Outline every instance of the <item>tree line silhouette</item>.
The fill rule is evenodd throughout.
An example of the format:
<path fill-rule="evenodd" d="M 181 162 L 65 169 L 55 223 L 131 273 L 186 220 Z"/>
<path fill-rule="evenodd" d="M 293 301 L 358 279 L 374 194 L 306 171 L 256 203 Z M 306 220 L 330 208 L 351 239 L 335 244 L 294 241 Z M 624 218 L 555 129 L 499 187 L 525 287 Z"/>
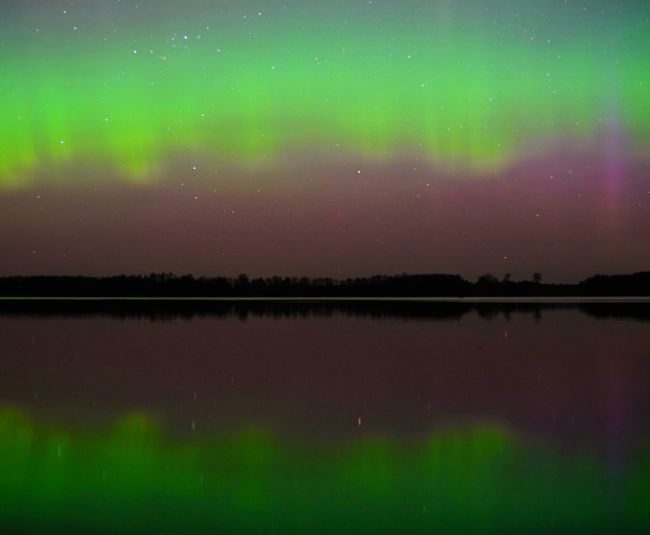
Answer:
<path fill-rule="evenodd" d="M 153 273 L 149 275 L 124 275 L 105 277 L 71 276 L 26 276 L 0 277 L 0 296 L 7 297 L 238 297 L 354 298 L 354 297 L 525 297 L 650 296 L 650 271 L 624 275 L 596 275 L 576 284 L 543 284 L 542 274 L 535 272 L 530 280 L 514 281 L 508 272 L 501 280 L 491 273 L 480 276 L 474 283 L 458 275 L 440 274 L 419 274 L 381 275 L 346 279 L 295 277 L 267 277 L 251 278 L 244 273 L 236 277 L 195 277 L 191 275 L 177 276 L 171 273 Z"/>

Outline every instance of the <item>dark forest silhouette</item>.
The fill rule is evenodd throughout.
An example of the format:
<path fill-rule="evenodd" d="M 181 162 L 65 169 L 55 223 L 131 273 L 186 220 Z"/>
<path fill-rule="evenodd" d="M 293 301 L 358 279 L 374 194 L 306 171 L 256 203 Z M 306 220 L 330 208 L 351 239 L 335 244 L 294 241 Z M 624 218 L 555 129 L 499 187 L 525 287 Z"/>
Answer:
<path fill-rule="evenodd" d="M 110 277 L 54 276 L 0 277 L 0 297 L 178 297 L 271 298 L 275 297 L 326 298 L 403 297 L 581 297 L 604 296 L 650 296 L 650 271 L 624 275 L 596 275 L 576 284 L 543 284 L 541 273 L 534 273 L 529 281 L 512 281 L 509 273 L 500 279 L 491 274 L 485 274 L 472 283 L 458 275 L 436 274 L 409 275 L 405 274 L 391 276 L 381 275 L 363 278 L 334 279 L 330 278 L 285 277 L 251 278 L 244 274 L 235 278 L 179 276 L 169 273 L 155 273 L 143 276 L 131 276 L 123 275 Z"/>

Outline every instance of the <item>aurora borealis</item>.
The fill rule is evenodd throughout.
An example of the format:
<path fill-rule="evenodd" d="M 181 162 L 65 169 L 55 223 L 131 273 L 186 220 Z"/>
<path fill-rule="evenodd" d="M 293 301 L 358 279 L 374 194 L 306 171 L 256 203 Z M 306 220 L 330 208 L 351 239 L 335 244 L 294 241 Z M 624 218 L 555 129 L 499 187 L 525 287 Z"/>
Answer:
<path fill-rule="evenodd" d="M 460 316 L 402 316 L 391 313 L 347 314 L 334 304 L 312 304 L 311 314 L 272 302 L 265 311 L 242 302 L 239 309 L 191 316 L 170 311 L 166 315 L 46 313 L 41 309 L 0 310 L 0 531 L 11 533 L 285 533 L 289 534 L 500 533 L 646 533 L 650 524 L 650 412 L 648 315 L 593 316 L 576 305 L 477 309 Z"/>
<path fill-rule="evenodd" d="M 641 269 L 648 264 L 650 100 L 650 12 L 646 2 L 383 1 L 284 1 L 3 1 L 0 22 L 0 244 L 7 252 L 0 273 L 89 273 L 168 271 L 270 274 L 345 275 L 389 271 L 450 271 L 473 275 L 486 270 L 528 276 L 533 268 L 545 271 L 551 279 L 574 279 L 593 272 Z"/>
<path fill-rule="evenodd" d="M 393 533 L 397 530 L 423 534 L 441 530 L 450 533 L 547 533 L 570 528 L 600 533 L 622 530 L 628 533 L 643 533 L 650 524 L 647 506 L 650 462 L 647 448 L 633 457 L 622 474 L 610 474 L 601 459 L 586 451 L 561 456 L 497 426 L 480 425 L 440 430 L 425 439 L 411 443 L 372 437 L 341 447 L 288 441 L 256 428 L 192 441 L 170 437 L 155 421 L 143 414 L 129 414 L 101 433 L 85 430 L 53 429 L 29 420 L 24 414 L 4 408 L 0 412 L 0 496 L 3 500 L 2 527 L 41 531 L 63 529 L 109 533 L 200 533 L 226 530 L 230 533 Z"/>
<path fill-rule="evenodd" d="M 165 533 L 300 534 L 647 533 L 650 527 L 650 343 L 648 335 L 650 262 L 650 2 L 646 0 L 0 0 L 0 474 L 0 533 Z"/>

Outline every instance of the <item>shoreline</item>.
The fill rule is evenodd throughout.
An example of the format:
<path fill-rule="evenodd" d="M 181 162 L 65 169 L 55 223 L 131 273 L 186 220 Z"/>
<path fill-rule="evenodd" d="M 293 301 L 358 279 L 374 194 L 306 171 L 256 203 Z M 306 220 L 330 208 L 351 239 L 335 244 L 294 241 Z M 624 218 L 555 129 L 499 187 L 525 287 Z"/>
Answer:
<path fill-rule="evenodd" d="M 281 302 L 298 302 L 302 303 L 309 302 L 393 302 L 397 303 L 408 302 L 433 303 L 529 303 L 533 304 L 556 303 L 603 303 L 607 304 L 644 303 L 650 304 L 650 296 L 528 296 L 506 297 L 494 296 L 486 297 L 482 296 L 470 297 L 396 297 L 392 296 L 358 297 L 320 297 L 314 296 L 304 297 L 296 296 L 274 297 L 226 297 L 166 296 L 0 296 L 0 302 L 23 301 L 32 301 L 36 302 L 49 301 L 82 301 L 99 302 L 103 301 L 118 302 L 148 301 L 157 302 Z"/>

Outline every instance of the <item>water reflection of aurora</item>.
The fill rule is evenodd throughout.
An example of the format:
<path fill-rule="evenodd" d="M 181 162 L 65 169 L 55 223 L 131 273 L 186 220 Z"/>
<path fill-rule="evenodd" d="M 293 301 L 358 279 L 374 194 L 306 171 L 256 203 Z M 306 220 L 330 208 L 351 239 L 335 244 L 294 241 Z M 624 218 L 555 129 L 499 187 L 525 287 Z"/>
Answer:
<path fill-rule="evenodd" d="M 8 408 L 0 411 L 0 498 L 3 504 L 0 527 L 7 530 L 17 526 L 54 531 L 75 529 L 106 532 L 219 531 L 230 533 L 346 533 L 521 532 L 578 529 L 591 532 L 647 529 L 650 525 L 650 450 L 639 449 L 615 469 L 601 456 L 584 450 L 561 453 L 498 425 L 486 424 L 441 429 L 423 439 L 405 441 L 390 437 L 368 437 L 336 444 L 322 441 L 297 441 L 256 428 L 210 436 L 174 437 L 144 413 L 126 415 L 109 430 L 60 429 L 36 422 L 26 413 Z"/>

